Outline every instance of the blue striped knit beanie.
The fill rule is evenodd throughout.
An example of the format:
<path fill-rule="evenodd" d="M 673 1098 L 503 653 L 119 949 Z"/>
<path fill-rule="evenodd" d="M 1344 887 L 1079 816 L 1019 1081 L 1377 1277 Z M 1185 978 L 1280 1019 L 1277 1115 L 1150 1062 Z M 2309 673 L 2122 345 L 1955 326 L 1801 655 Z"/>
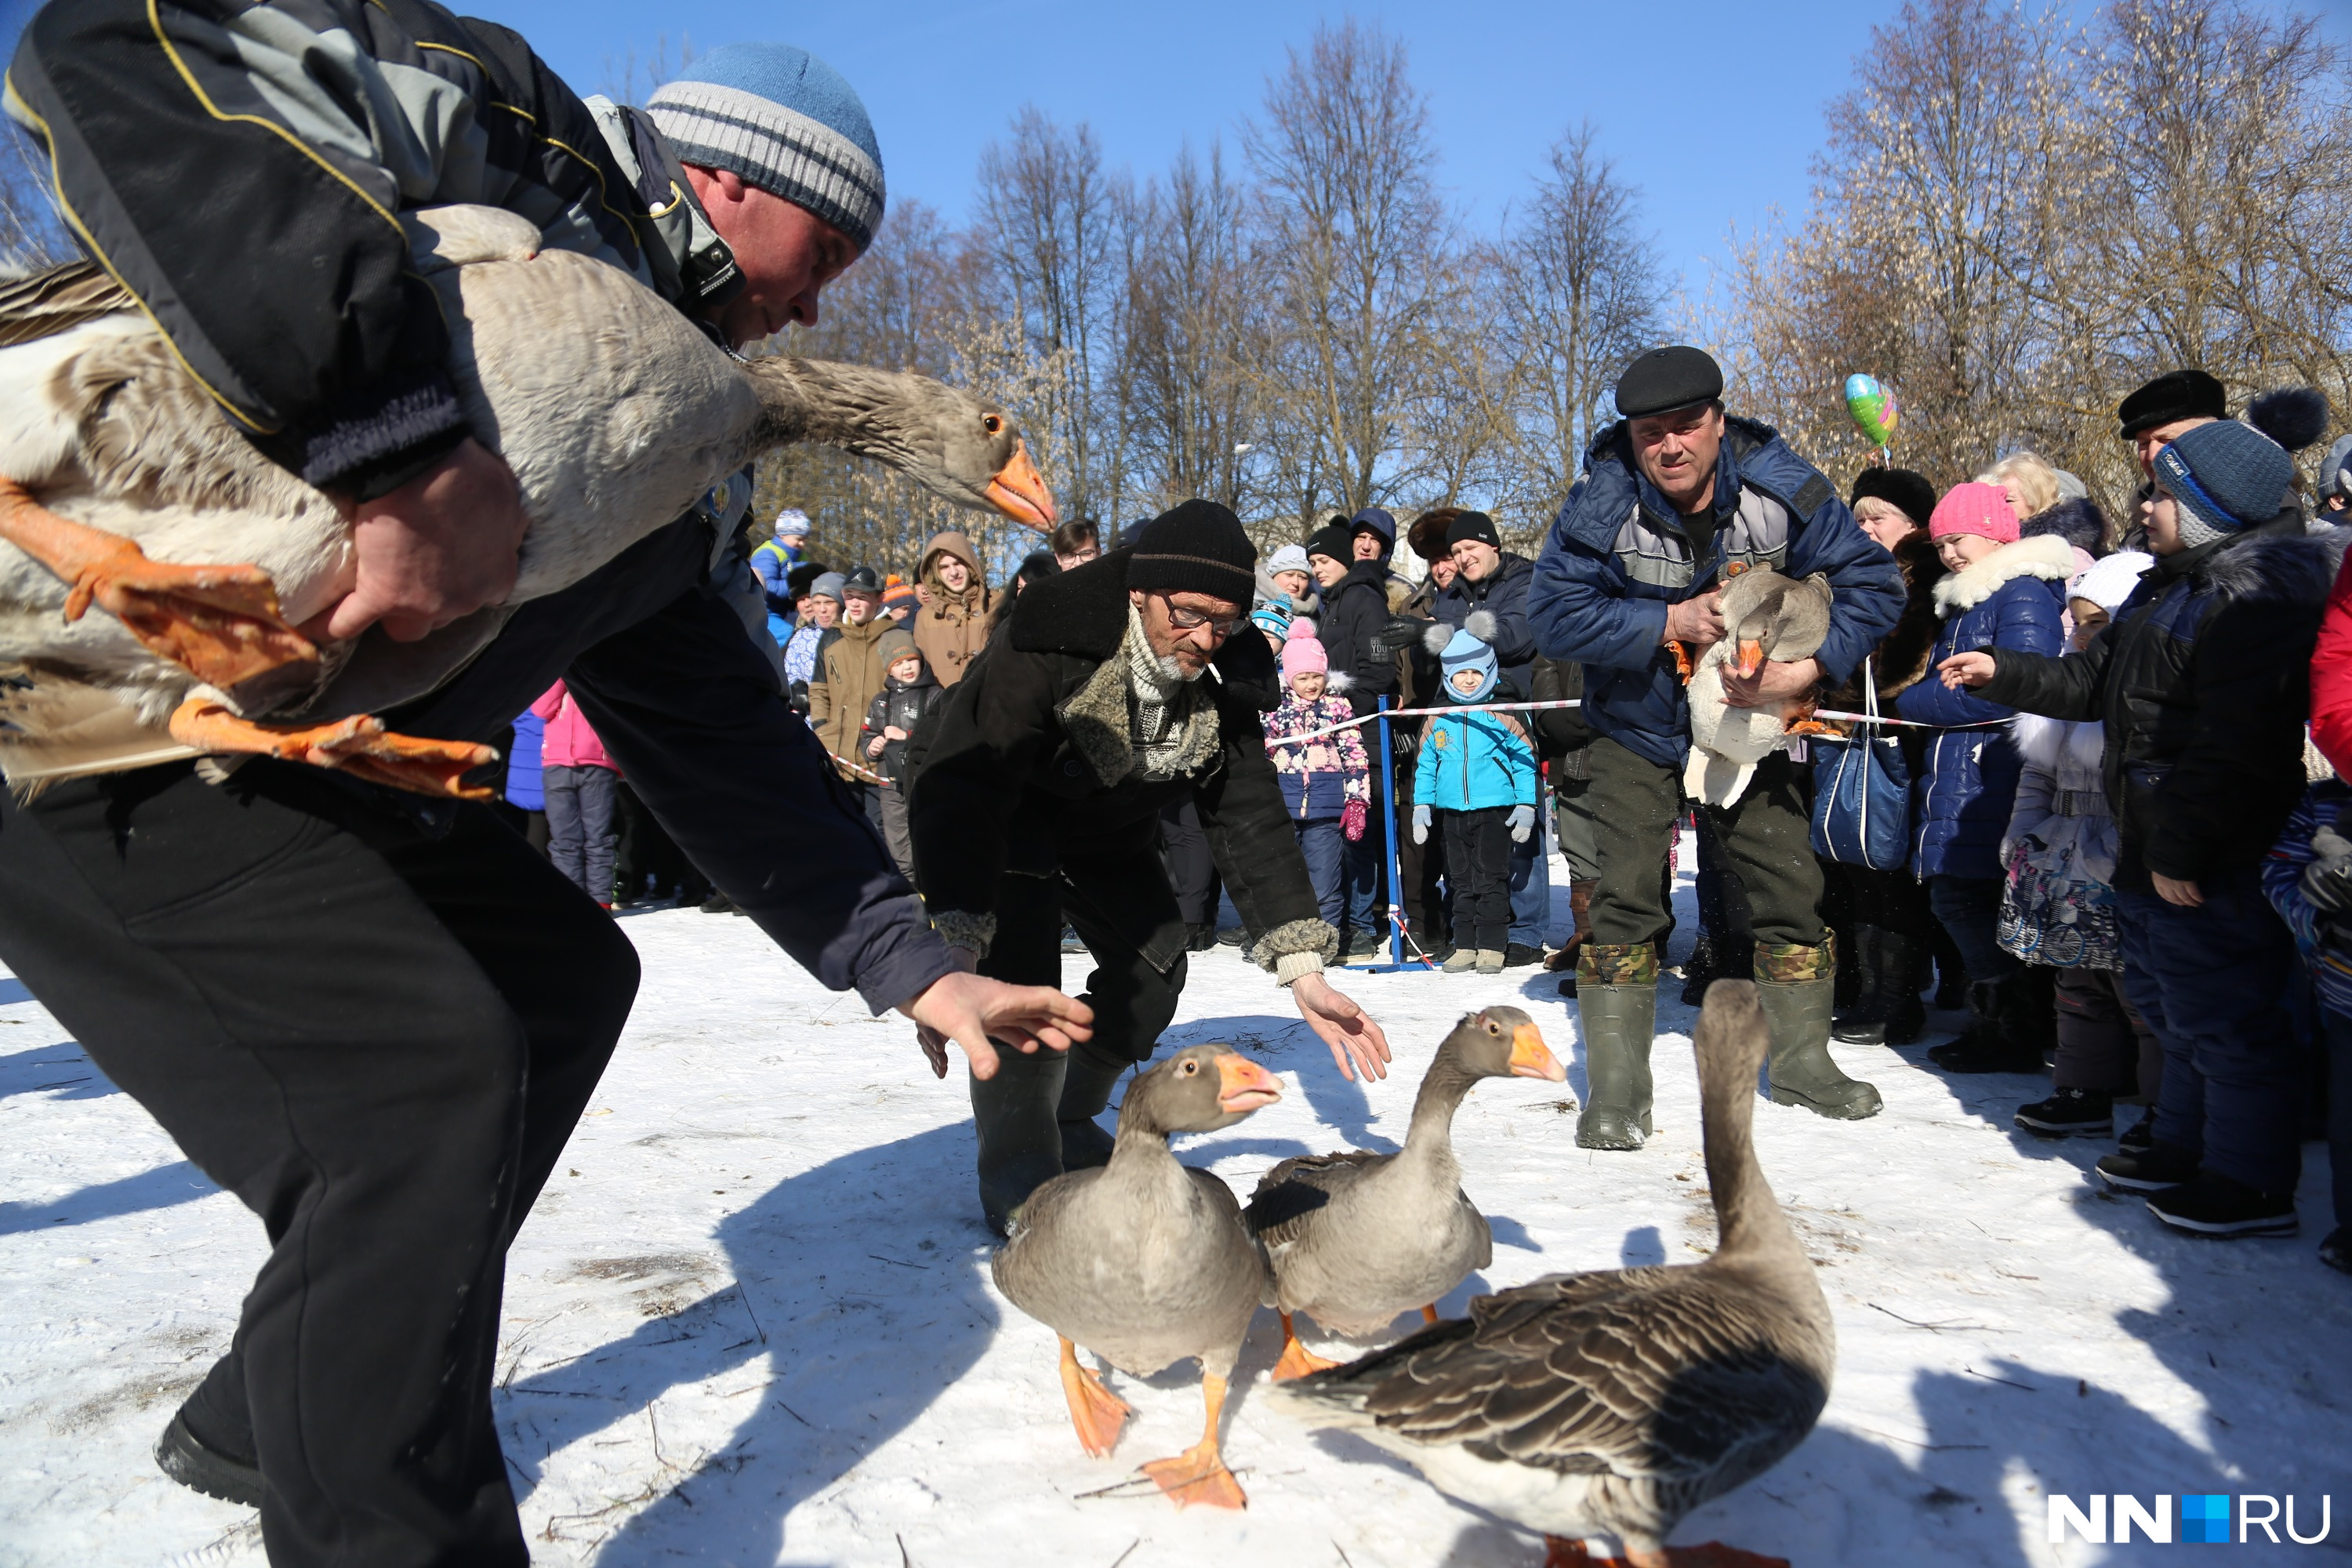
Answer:
<path fill-rule="evenodd" d="M 885 211 L 885 184 L 879 148 L 865 107 L 852 86 L 824 60 L 799 47 L 777 43 L 738 43 L 694 58 L 683 74 L 653 92 L 645 110 L 681 162 L 731 172 L 749 184 L 790 201 L 839 229 L 862 251 L 869 246 Z"/>
<path fill-rule="evenodd" d="M 2158 451 L 2152 465 L 2156 480 L 2177 500 L 2182 544 L 2192 548 L 2273 519 L 2286 506 L 2286 491 L 2294 478 L 2294 461 L 2279 445 L 2245 424 L 2225 419 L 2189 428 Z"/>

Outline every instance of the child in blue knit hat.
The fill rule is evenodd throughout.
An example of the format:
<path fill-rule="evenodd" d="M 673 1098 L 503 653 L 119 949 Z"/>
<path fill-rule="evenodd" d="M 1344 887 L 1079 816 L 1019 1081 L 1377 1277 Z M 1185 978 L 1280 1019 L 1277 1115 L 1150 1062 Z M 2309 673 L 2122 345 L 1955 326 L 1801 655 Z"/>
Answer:
<path fill-rule="evenodd" d="M 1418 755 L 1412 829 L 1414 843 L 1426 843 L 1433 818 L 1441 818 L 1456 951 L 1443 966 L 1449 973 L 1498 973 L 1504 969 L 1511 918 L 1509 878 L 1512 843 L 1526 841 L 1535 826 L 1538 763 L 1528 732 L 1512 713 L 1482 711 L 1433 716 L 1423 730 Z M 1468 707 L 1495 700 L 1499 671 L 1493 647 L 1466 627 L 1457 629 L 1438 623 L 1425 638 L 1441 663 L 1441 691 L 1448 703 Z"/>

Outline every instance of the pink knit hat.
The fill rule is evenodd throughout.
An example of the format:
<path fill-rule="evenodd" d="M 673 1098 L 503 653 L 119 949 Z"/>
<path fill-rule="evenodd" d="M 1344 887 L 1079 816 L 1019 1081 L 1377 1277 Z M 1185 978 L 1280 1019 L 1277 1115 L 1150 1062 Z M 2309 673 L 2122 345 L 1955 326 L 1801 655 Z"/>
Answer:
<path fill-rule="evenodd" d="M 1297 674 L 1305 672 L 1328 673 L 1328 660 L 1326 649 L 1307 625 L 1294 621 L 1287 632 L 1280 658 L 1280 668 L 1286 682 Z"/>
<path fill-rule="evenodd" d="M 1937 541 L 1955 535 L 1972 534 L 2000 543 L 2015 542 L 2020 537 L 2020 522 L 2002 489 L 1987 483 L 1969 482 L 1957 485 L 1937 503 L 1928 523 L 1931 538 Z"/>

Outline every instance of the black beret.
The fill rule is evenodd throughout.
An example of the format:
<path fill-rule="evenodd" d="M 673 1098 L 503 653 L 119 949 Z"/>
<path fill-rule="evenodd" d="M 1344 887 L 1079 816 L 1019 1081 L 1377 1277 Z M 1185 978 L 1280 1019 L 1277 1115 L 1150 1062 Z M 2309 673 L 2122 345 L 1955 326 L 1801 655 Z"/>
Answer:
<path fill-rule="evenodd" d="M 1352 562 L 1352 536 L 1345 519 L 1336 519 L 1311 535 L 1305 547 L 1308 556 L 1323 555 L 1342 563 Z"/>
<path fill-rule="evenodd" d="M 1864 468 L 1853 484 L 1851 504 L 1871 496 L 1887 501 L 1904 512 L 1917 527 L 1927 527 L 1938 498 L 1933 484 L 1921 474 L 1906 468 L 1872 467 Z"/>
<path fill-rule="evenodd" d="M 2220 419 L 2227 417 L 2227 395 L 2221 382 L 2205 372 L 2191 369 L 2169 372 L 2151 379 L 2122 401 L 2117 411 L 2121 436 L 2127 439 L 2156 426 L 2184 418 L 2200 417 Z"/>
<path fill-rule="evenodd" d="M 1449 545 L 1467 540 L 1482 542 L 1499 551 L 1501 543 L 1492 518 L 1482 511 L 1464 510 L 1457 515 L 1447 528 L 1446 539 Z"/>
<path fill-rule="evenodd" d="M 1662 413 L 1718 399 L 1723 390 L 1722 374 L 1716 362 L 1702 350 L 1684 344 L 1651 350 L 1633 360 L 1620 376 L 1613 395 L 1620 416 L 1629 418 Z"/>

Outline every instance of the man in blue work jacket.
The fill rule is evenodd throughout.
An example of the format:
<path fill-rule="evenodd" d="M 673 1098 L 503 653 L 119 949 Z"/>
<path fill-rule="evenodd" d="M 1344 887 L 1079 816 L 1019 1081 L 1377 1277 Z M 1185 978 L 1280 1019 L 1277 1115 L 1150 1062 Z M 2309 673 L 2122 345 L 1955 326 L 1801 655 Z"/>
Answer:
<path fill-rule="evenodd" d="M 1597 735 L 1590 754 L 1601 875 L 1591 900 L 1591 938 L 1580 952 L 1578 991 L 1589 1088 L 1576 1141 L 1588 1149 L 1639 1149 L 1651 1131 L 1650 1046 L 1654 1028 L 1659 942 L 1668 921 L 1657 871 L 1685 805 L 1680 784 L 1691 741 L 1689 714 L 1675 646 L 1690 658 L 1724 636 L 1721 584 L 1734 571 L 1766 564 L 1793 577 L 1824 574 L 1834 592 L 1829 633 L 1813 658 L 1765 663 L 1752 679 L 1724 671 L 1726 696 L 1738 707 L 1773 704 L 1843 679 L 1896 622 L 1904 591 L 1892 558 L 1864 535 L 1828 479 L 1761 424 L 1725 415 L 1720 368 L 1700 349 L 1676 345 L 1643 353 L 1622 373 L 1614 394 L 1622 421 L 1599 432 L 1587 452 L 1588 472 L 1552 527 L 1529 587 L 1528 615 L 1541 653 L 1586 667 L 1584 716 Z M 1822 879 L 1810 847 L 1807 779 L 1787 754 L 1773 752 L 1736 803 L 1712 811 L 1716 831 L 1748 893 L 1756 940 L 1753 971 L 1769 1025 L 1771 1098 L 1839 1119 L 1868 1118 L 1882 1106 L 1874 1087 L 1843 1076 L 1827 1053 L 1835 956 L 1817 910 Z"/>

